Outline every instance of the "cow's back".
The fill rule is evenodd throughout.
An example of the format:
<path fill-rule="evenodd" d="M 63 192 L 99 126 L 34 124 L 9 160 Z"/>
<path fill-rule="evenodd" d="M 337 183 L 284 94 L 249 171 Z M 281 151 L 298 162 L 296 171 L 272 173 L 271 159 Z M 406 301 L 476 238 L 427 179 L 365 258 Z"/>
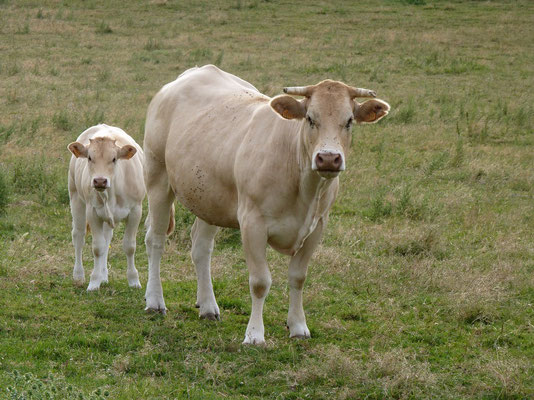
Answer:
<path fill-rule="evenodd" d="M 272 113 L 268 104 L 270 99 L 248 83 L 209 64 L 203 67 L 190 69 L 184 73 L 175 81 L 164 86 L 153 99 L 148 109 L 144 144 L 145 152 L 155 159 L 165 163 L 170 185 L 180 201 L 196 215 L 214 225 L 233 227 L 238 227 L 237 216 L 237 203 L 238 197 L 234 173 L 236 155 L 251 130 L 255 115 L 259 113 Z"/>

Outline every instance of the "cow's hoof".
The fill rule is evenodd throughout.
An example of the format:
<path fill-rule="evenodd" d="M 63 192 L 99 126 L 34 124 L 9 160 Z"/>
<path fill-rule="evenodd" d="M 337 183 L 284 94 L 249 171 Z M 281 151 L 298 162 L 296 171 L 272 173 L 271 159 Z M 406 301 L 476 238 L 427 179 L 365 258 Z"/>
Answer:
<path fill-rule="evenodd" d="M 307 339 L 311 338 L 311 335 L 309 334 L 305 335 L 297 334 L 298 335 L 293 335 L 289 337 L 292 339 Z"/>
<path fill-rule="evenodd" d="M 220 321 L 220 315 L 218 314 L 213 313 L 209 312 L 209 313 L 202 314 L 201 313 L 200 318 L 203 319 L 214 321 Z"/>
<path fill-rule="evenodd" d="M 289 328 L 290 332 L 290 338 L 307 339 L 311 337 L 310 331 L 309 330 L 305 323 L 303 324 L 295 324 L 291 327 Z"/>
<path fill-rule="evenodd" d="M 154 308 L 146 307 L 145 310 L 148 313 L 159 313 L 166 316 L 167 310 L 166 308 Z"/>
<path fill-rule="evenodd" d="M 244 345 L 265 345 L 265 341 L 263 335 L 261 336 L 254 336 L 247 334 L 246 335 L 244 341 L 241 343 Z"/>
<path fill-rule="evenodd" d="M 195 308 L 200 308 L 200 304 L 198 302 L 196 303 L 195 304 Z"/>

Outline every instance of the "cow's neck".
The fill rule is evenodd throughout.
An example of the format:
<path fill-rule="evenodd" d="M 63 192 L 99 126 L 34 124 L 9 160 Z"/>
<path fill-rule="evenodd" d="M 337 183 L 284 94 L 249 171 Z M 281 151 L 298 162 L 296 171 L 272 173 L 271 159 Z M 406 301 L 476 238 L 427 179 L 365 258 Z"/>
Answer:
<path fill-rule="evenodd" d="M 314 231 L 319 221 L 328 211 L 329 205 L 322 201 L 323 197 L 337 180 L 337 178 L 331 179 L 321 178 L 317 172 L 312 170 L 306 147 L 305 149 L 304 133 L 302 129 L 298 136 L 297 147 L 297 158 L 299 173 L 299 181 L 298 202 L 302 209 L 303 220 L 299 232 L 297 241 L 293 249 L 294 255 L 302 246 L 307 237 Z"/>

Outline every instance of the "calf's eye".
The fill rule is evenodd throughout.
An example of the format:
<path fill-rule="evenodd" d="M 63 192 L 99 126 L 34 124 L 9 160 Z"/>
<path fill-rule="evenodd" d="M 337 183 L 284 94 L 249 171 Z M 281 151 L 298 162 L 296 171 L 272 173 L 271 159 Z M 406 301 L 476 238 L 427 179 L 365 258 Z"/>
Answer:
<path fill-rule="evenodd" d="M 310 127 L 314 128 L 316 124 L 315 123 L 309 115 L 306 116 L 306 117 L 308 124 L 309 122 Z"/>
<path fill-rule="evenodd" d="M 347 122 L 345 126 L 346 129 L 350 129 L 353 122 L 353 118 L 351 116 Z"/>
<path fill-rule="evenodd" d="M 116 162 L 116 158 L 113 158 L 112 162 L 115 163 Z"/>

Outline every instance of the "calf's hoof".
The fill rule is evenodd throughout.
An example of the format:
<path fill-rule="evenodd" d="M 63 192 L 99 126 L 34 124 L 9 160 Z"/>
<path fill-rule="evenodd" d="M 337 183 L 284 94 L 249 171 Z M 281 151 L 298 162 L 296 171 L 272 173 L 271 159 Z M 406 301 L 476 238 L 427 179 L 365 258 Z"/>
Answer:
<path fill-rule="evenodd" d="M 94 282 L 90 282 L 87 288 L 87 290 L 88 292 L 95 291 L 100 289 L 101 282 L 98 283 Z"/>
<path fill-rule="evenodd" d="M 135 281 L 137 282 L 129 282 L 129 287 L 139 289 L 142 287 L 139 281 Z"/>

